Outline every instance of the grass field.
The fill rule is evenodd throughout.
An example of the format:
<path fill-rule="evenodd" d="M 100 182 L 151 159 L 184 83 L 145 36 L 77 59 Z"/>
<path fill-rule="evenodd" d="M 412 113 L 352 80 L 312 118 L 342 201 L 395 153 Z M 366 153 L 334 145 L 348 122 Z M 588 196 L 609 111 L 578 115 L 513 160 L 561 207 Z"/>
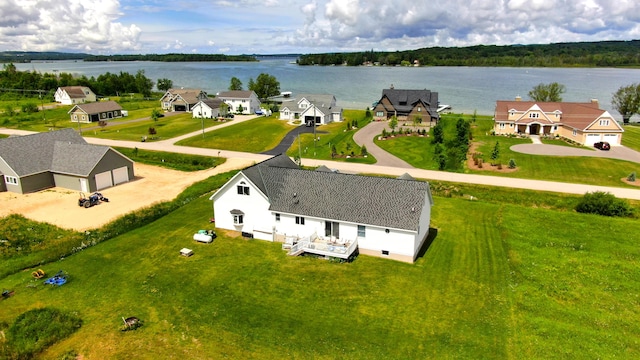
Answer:
<path fill-rule="evenodd" d="M 513 204 L 436 197 L 431 230 L 437 234 L 427 252 L 413 265 L 360 255 L 353 263 L 342 264 L 306 257 L 287 257 L 278 244 L 227 237 L 224 233 L 210 245 L 194 243 L 190 236 L 198 229 L 209 227 L 210 201 L 203 197 L 153 223 L 43 267 L 50 274 L 62 269 L 69 273 L 69 283 L 57 289 L 40 284 L 34 287 L 28 271 L 0 279 L 0 287 L 14 289 L 17 294 L 1 303 L 0 322 L 10 323 L 16 316 L 30 309 L 46 306 L 72 312 L 83 320 L 82 329 L 42 354 L 42 359 L 57 359 L 71 351 L 89 358 L 173 358 L 203 359 L 218 358 L 345 358 L 349 359 L 482 358 L 544 359 L 557 358 L 637 358 L 640 354 L 640 325 L 636 316 L 640 252 L 633 234 L 640 232 L 639 220 L 607 218 Z M 145 324 L 136 331 L 119 332 L 122 317 L 138 316 Z M 196 255 L 185 259 L 177 254 L 181 247 L 192 247 Z"/>
<path fill-rule="evenodd" d="M 637 151 L 640 151 L 640 125 L 628 125 L 623 127 L 624 131 L 625 131 L 622 136 L 622 144 Z"/>

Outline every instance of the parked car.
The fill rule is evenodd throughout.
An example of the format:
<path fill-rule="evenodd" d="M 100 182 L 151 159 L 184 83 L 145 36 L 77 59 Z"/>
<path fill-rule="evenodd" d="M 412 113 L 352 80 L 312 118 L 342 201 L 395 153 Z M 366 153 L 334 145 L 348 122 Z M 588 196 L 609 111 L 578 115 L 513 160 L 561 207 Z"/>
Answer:
<path fill-rule="evenodd" d="M 596 142 L 595 144 L 594 142 L 594 147 L 601 150 L 610 150 L 610 144 L 607 142 Z"/>

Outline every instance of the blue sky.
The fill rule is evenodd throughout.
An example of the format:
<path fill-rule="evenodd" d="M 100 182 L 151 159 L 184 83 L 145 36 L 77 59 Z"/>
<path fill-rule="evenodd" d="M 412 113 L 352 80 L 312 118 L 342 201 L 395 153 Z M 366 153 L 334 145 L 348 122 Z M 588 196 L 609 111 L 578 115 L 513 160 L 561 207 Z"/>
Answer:
<path fill-rule="evenodd" d="M 507 45 L 512 44 L 541 44 L 561 42 L 640 39 L 640 0 L 451 0 L 428 2 L 409 0 L 174 0 L 0 0 L 0 50 L 85 52 L 95 54 L 159 53 L 272 54 L 362 51 L 367 50 L 394 51 L 436 46 L 465 46 L 481 44 Z"/>

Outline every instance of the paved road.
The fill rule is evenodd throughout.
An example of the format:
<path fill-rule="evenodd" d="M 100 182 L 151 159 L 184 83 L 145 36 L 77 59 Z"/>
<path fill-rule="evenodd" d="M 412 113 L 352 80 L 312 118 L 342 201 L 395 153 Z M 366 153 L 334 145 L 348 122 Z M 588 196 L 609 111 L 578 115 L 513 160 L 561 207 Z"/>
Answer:
<path fill-rule="evenodd" d="M 527 154 L 551 156 L 584 156 L 610 158 L 635 162 L 640 164 L 640 152 L 634 150 L 623 146 L 614 146 L 608 151 L 603 151 L 595 149 L 576 148 L 572 147 L 555 145 L 541 144 L 519 144 L 511 147 L 510 149 L 514 151 Z"/>
<path fill-rule="evenodd" d="M 624 188 L 545 181 L 470 174 L 455 173 L 389 166 L 349 163 L 336 161 L 308 159 L 303 158 L 301 163 L 305 166 L 316 166 L 323 165 L 347 173 L 358 173 L 381 174 L 397 176 L 407 173 L 415 178 L 420 179 L 476 184 L 503 187 L 576 194 L 598 191 L 609 192 L 617 197 L 640 200 L 640 190 Z M 201 134 L 201 130 L 193 133 L 184 135 L 177 138 L 154 142 L 141 142 L 101 139 L 86 137 L 88 143 L 96 144 L 153 150 L 209 156 L 217 156 L 229 158 L 249 159 L 258 162 L 268 159 L 270 155 L 239 152 L 214 149 L 207 149 L 179 146 L 173 144 L 180 139 Z M 0 129 L 0 133 L 22 135 L 32 133 L 27 131 L 8 129 Z M 245 121 L 249 119 L 237 119 L 205 130 L 214 131 L 219 128 L 232 125 L 241 121 Z"/>
<path fill-rule="evenodd" d="M 403 160 L 387 152 L 375 144 L 373 140 L 377 135 L 381 134 L 383 129 L 387 129 L 390 133 L 391 129 L 387 126 L 388 124 L 386 121 L 382 122 L 374 122 L 369 123 L 363 128 L 356 132 L 356 133 L 353 137 L 354 141 L 360 146 L 365 145 L 368 153 L 375 157 L 377 161 L 375 165 L 382 166 L 388 166 L 409 169 L 415 168 Z"/>
<path fill-rule="evenodd" d="M 299 134 L 308 133 L 313 133 L 314 128 L 300 125 L 302 126 L 298 126 L 287 133 L 281 142 L 274 148 L 270 150 L 264 152 L 261 154 L 272 155 L 278 155 L 286 152 L 297 138 Z M 324 131 L 319 131 L 316 129 L 316 135 L 325 134 L 328 132 Z"/>

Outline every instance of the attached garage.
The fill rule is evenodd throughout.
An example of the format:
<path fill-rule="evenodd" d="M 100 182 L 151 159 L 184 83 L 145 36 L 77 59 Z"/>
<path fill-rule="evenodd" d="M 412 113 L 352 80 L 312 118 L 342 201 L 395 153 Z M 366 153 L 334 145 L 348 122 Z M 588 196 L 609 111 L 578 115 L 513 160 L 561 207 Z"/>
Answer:
<path fill-rule="evenodd" d="M 607 142 L 612 146 L 619 146 L 620 144 L 620 135 L 618 134 L 604 134 L 603 137 L 603 141 Z"/>
<path fill-rule="evenodd" d="M 107 171 L 95 175 L 96 187 L 97 190 L 99 190 L 113 186 L 112 175 L 111 171 Z"/>
<path fill-rule="evenodd" d="M 113 179 L 114 185 L 116 185 L 127 182 L 131 179 L 129 179 L 129 174 L 127 166 L 125 166 L 113 170 Z"/>
<path fill-rule="evenodd" d="M 594 143 L 601 141 L 601 134 L 587 134 L 585 142 L 585 146 L 593 146 Z"/>

